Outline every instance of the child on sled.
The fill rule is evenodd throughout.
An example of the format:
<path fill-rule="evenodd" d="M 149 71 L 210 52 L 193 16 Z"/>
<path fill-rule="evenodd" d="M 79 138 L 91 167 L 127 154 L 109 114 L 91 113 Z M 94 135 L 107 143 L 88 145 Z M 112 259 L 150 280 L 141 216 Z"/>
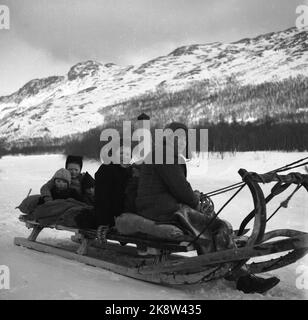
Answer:
<path fill-rule="evenodd" d="M 78 200 L 88 204 L 92 206 L 94 199 L 94 180 L 88 172 L 84 173 L 81 173 L 83 162 L 82 157 L 69 155 L 66 160 L 65 169 L 69 171 L 71 177 L 70 184 L 70 189 L 75 190 L 75 195 L 80 199 Z M 45 202 L 53 200 L 51 191 L 55 184 L 53 179 L 52 179 L 42 186 L 40 191 L 41 195 Z"/>
<path fill-rule="evenodd" d="M 38 204 L 42 204 L 47 202 L 50 201 L 58 199 L 65 199 L 72 198 L 76 200 L 81 201 L 82 199 L 81 195 L 73 188 L 71 188 L 71 172 L 66 169 L 63 168 L 56 171 L 51 180 L 52 184 L 53 184 L 49 190 L 49 195 L 48 197 L 44 196 L 45 197 L 41 196 L 41 197 Z"/>
<path fill-rule="evenodd" d="M 32 214 L 36 209 L 39 206 L 45 203 L 50 202 L 54 200 L 61 199 L 67 199 L 71 198 L 82 202 L 83 198 L 75 189 L 71 188 L 71 172 L 63 168 L 56 171 L 56 172 L 48 183 L 51 186 L 48 190 L 48 196 L 44 195 L 28 195 L 17 208 L 23 213 L 27 215 L 30 220 L 32 218 Z"/>

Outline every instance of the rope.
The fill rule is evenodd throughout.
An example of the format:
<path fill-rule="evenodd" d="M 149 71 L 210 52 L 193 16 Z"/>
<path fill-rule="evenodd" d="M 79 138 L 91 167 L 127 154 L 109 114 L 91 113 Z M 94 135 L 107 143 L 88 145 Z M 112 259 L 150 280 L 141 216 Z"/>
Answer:
<path fill-rule="evenodd" d="M 209 227 L 217 218 L 218 216 L 221 212 L 233 199 L 244 187 L 246 184 L 245 182 L 227 201 L 225 203 L 213 217 L 210 221 L 201 231 L 190 243 L 191 244 L 195 243 L 200 237 Z"/>
<path fill-rule="evenodd" d="M 247 183 L 243 182 L 239 182 L 219 189 L 214 190 L 205 194 L 207 196 L 213 196 L 228 192 L 235 189 L 240 188 L 222 207 L 215 215 L 209 223 L 197 236 L 191 243 L 193 243 L 199 239 L 200 237 L 206 230 L 216 219 L 220 213 L 226 206 L 242 189 L 245 185 Z M 269 173 L 275 173 L 285 171 L 299 167 L 308 164 L 308 162 L 305 162 L 301 164 L 297 164 L 301 162 L 302 162 L 307 159 L 308 159 L 308 157 L 306 157 L 285 165 L 281 167 L 268 172 Z M 289 204 L 288 203 L 297 190 L 299 189 L 301 185 L 299 185 L 294 191 L 286 200 L 281 203 L 279 207 L 275 211 L 267 220 L 268 221 L 276 214 L 281 207 L 285 207 Z M 270 201 L 274 196 L 275 195 L 272 189 L 272 194 L 266 199 L 266 203 Z M 256 210 L 254 210 L 249 214 L 249 220 L 253 217 L 250 217 L 254 212 Z"/>
<path fill-rule="evenodd" d="M 222 188 L 211 191 L 207 193 L 204 194 L 207 196 L 215 196 L 226 192 L 231 191 L 245 184 L 244 182 L 237 182 L 239 183 L 232 184 Z M 291 166 L 299 163 L 307 159 L 308 159 L 308 157 L 306 157 L 301 159 L 285 165 L 281 167 L 268 172 L 267 173 L 267 174 L 285 171 L 299 167 L 303 166 L 307 164 L 308 164 L 308 161 L 302 164 L 291 167 Z"/>
<path fill-rule="evenodd" d="M 273 198 L 287 189 L 291 184 L 289 183 L 282 184 L 279 182 L 278 181 L 272 189 L 271 188 L 271 192 L 265 199 L 265 203 L 268 204 Z M 253 209 L 243 220 L 240 226 L 239 230 L 237 234 L 238 236 L 242 235 L 243 232 L 245 228 L 255 215 L 255 209 Z"/>
<path fill-rule="evenodd" d="M 301 184 L 299 185 L 297 185 L 293 192 L 283 201 L 281 202 L 279 206 L 272 214 L 267 220 L 266 222 L 268 222 L 282 207 L 287 208 L 289 202 L 293 196 L 302 186 Z"/>
<path fill-rule="evenodd" d="M 293 165 L 301 162 L 308 159 L 308 157 L 304 157 L 306 158 L 303 158 L 292 163 L 290 163 L 286 165 L 279 168 L 273 170 L 268 173 L 276 172 L 285 171 L 290 169 L 284 169 Z M 298 165 L 300 166 L 304 165 L 303 163 L 302 165 Z M 306 161 L 305 165 L 307 163 Z"/>
<path fill-rule="evenodd" d="M 303 166 L 308 164 L 308 162 L 305 162 L 305 163 L 290 167 L 289 167 L 286 169 L 281 169 L 276 171 L 276 172 L 280 172 L 289 170 L 299 167 Z"/>
<path fill-rule="evenodd" d="M 237 183 L 220 189 L 215 190 L 211 192 L 204 194 L 207 196 L 214 196 L 231 191 L 240 187 L 244 184 L 246 183 L 242 182 L 239 182 L 241 183 Z"/>

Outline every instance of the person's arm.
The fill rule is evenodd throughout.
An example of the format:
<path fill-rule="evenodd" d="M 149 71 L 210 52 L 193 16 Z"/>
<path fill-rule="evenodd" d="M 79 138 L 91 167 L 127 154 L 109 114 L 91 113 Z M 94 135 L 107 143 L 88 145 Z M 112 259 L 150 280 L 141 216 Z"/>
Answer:
<path fill-rule="evenodd" d="M 52 179 L 51 179 L 41 187 L 40 192 L 41 196 L 44 201 L 45 202 L 50 201 L 54 200 L 53 199 L 52 195 L 51 190 L 54 185 L 54 183 Z"/>
<path fill-rule="evenodd" d="M 156 165 L 155 168 L 157 172 L 162 179 L 168 187 L 169 191 L 178 202 L 185 204 L 195 209 L 198 208 L 199 202 L 198 196 L 194 192 L 190 184 L 187 180 L 183 171 L 180 165 Z"/>

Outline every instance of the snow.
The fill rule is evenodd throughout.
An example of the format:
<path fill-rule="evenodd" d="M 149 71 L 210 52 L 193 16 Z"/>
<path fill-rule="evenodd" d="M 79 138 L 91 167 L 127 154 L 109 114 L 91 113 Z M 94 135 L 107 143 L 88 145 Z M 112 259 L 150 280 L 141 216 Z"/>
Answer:
<path fill-rule="evenodd" d="M 22 200 L 32 187 L 32 194 L 38 193 L 41 185 L 52 176 L 56 169 L 63 167 L 65 159 L 63 155 L 6 156 L 0 159 L 0 218 L 0 265 L 7 265 L 10 269 L 10 290 L 0 289 L 0 299 L 149 299 L 153 300 L 204 299 L 307 299 L 307 291 L 296 288 L 297 268 L 301 265 L 308 269 L 308 259 L 306 258 L 290 266 L 264 274 L 265 278 L 276 274 L 281 280 L 280 284 L 264 295 L 256 294 L 247 295 L 236 290 L 233 283 L 222 280 L 214 281 L 206 284 L 176 288 L 160 286 L 132 279 L 104 270 L 59 257 L 34 251 L 24 248 L 14 246 L 13 242 L 14 236 L 27 236 L 30 232 L 18 219 L 19 211 L 14 209 Z M 247 152 L 234 154 L 210 154 L 194 160 L 189 163 L 189 179 L 195 189 L 199 189 L 205 192 L 233 183 L 240 181 L 237 170 L 243 168 L 253 171 L 265 172 L 307 156 L 307 153 L 257 152 Z M 268 230 L 280 228 L 291 228 L 308 232 L 308 220 L 306 216 L 308 203 L 306 190 L 301 189 L 290 202 L 288 209 L 284 209 L 271 220 L 268 226 Z M 244 189 L 235 202 L 226 209 L 221 217 L 228 220 L 233 224 L 234 228 L 238 228 L 240 222 L 251 209 L 251 195 Z M 63 231 L 44 230 L 38 238 L 44 241 L 55 243 L 69 241 L 71 233 Z M 85 161 L 84 168 L 93 175 L 99 166 L 99 162 L 91 161 Z M 220 196 L 213 198 L 216 208 L 220 207 L 227 198 Z M 274 205 L 270 206 L 269 213 L 278 206 L 279 201 Z M 286 195 L 277 200 L 284 200 Z"/>

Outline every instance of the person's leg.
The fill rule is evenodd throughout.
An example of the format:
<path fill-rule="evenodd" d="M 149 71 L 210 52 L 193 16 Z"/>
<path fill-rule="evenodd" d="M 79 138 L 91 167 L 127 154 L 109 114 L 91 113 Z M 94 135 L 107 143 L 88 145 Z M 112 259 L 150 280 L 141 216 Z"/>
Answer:
<path fill-rule="evenodd" d="M 245 268 L 242 268 L 238 274 L 238 278 L 235 280 L 236 284 L 236 288 L 241 291 L 245 293 L 259 293 L 261 294 L 266 292 L 274 287 L 280 282 L 279 278 L 275 277 L 265 278 L 259 277 L 249 273 Z"/>
<path fill-rule="evenodd" d="M 214 214 L 208 215 L 197 211 L 186 206 L 181 206 L 181 208 L 177 215 L 182 223 L 185 223 L 186 229 L 188 226 L 195 236 L 204 230 L 206 230 L 206 234 L 199 237 L 209 239 L 209 231 L 213 241 L 211 248 L 198 245 L 197 250 L 198 254 L 206 254 L 212 251 L 220 251 L 237 248 L 233 236 L 233 232 L 232 225 L 228 222 L 217 218 L 213 220 Z M 280 280 L 275 277 L 273 277 L 266 279 L 250 274 L 246 266 L 244 265 L 226 278 L 226 280 L 233 281 L 236 283 L 236 288 L 245 293 L 264 293 L 278 284 Z M 207 224 L 209 228 L 206 228 Z"/>
<path fill-rule="evenodd" d="M 74 217 L 74 221 L 75 221 L 77 227 L 81 229 L 96 229 L 97 227 L 96 221 L 94 213 L 94 210 L 82 210 L 79 214 Z"/>
<path fill-rule="evenodd" d="M 234 270 L 231 275 L 224 278 L 227 280 L 236 282 L 236 288 L 241 291 L 245 293 L 263 293 L 271 289 L 281 281 L 276 277 L 271 277 L 267 279 L 260 277 L 254 275 L 249 272 L 246 265 L 243 266 Z M 224 220 L 216 219 L 215 223 L 212 229 L 213 237 L 215 244 L 216 251 L 226 250 L 229 249 L 236 248 L 236 244 L 233 238 L 233 232 L 232 227 L 230 223 Z"/>

